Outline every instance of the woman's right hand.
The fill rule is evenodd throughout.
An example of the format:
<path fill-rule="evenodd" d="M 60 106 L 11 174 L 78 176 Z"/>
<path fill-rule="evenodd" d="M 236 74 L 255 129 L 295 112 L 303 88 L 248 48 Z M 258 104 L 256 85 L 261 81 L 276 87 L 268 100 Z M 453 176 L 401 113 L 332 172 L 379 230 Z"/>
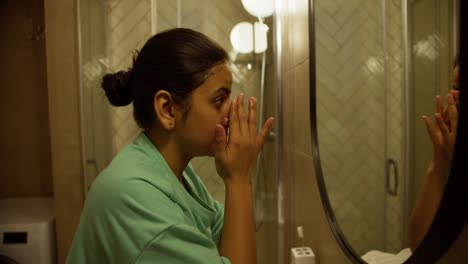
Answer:
<path fill-rule="evenodd" d="M 257 118 L 256 114 L 257 102 L 255 98 L 251 97 L 248 103 L 248 113 L 245 113 L 244 106 L 244 94 L 240 94 L 237 98 L 232 101 L 229 110 L 229 135 L 223 126 L 219 124 L 216 127 L 216 141 L 215 160 L 218 173 L 226 183 L 240 181 L 244 183 L 251 181 L 251 172 L 255 165 L 259 152 L 260 152 L 266 136 L 273 123 L 273 117 L 267 119 L 259 135 L 257 133 Z"/>

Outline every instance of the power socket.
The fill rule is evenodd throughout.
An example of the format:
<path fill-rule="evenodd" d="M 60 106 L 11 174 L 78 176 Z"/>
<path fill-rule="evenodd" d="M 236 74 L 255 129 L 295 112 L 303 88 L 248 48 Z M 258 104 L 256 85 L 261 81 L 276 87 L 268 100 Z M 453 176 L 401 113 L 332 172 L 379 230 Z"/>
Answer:
<path fill-rule="evenodd" d="M 291 249 L 291 264 L 315 264 L 315 256 L 313 252 L 310 247 L 297 247 Z"/>

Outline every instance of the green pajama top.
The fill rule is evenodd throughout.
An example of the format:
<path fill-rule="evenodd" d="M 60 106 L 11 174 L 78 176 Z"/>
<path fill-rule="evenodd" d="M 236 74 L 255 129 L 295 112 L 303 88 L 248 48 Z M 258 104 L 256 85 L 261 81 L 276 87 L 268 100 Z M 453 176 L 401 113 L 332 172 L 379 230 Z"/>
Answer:
<path fill-rule="evenodd" d="M 183 176 L 190 193 L 185 190 L 160 153 L 143 132 L 134 142 L 126 147 L 115 157 L 111 163 L 95 180 L 88 194 L 80 222 L 67 258 L 67 263 L 145 263 L 192 264 L 231 263 L 228 259 L 219 255 L 217 248 L 221 238 L 224 218 L 224 206 L 212 198 L 201 181 L 189 165 L 183 172 Z"/>

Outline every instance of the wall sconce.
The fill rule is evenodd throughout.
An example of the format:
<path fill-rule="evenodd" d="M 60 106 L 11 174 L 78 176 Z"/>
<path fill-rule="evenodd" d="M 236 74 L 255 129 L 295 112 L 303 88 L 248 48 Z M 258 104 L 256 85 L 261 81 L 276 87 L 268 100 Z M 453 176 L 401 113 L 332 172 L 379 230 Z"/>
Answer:
<path fill-rule="evenodd" d="M 266 51 L 267 47 L 267 34 L 268 28 L 265 24 L 257 22 L 253 24 L 249 22 L 241 22 L 235 25 L 231 31 L 230 37 L 231 43 L 235 50 L 240 53 L 249 53 L 253 52 L 258 53 L 262 53 Z"/>
<path fill-rule="evenodd" d="M 272 15 L 275 9 L 275 1 L 273 0 L 243 0 L 241 1 L 245 9 L 252 15 L 256 17 L 267 17 Z"/>

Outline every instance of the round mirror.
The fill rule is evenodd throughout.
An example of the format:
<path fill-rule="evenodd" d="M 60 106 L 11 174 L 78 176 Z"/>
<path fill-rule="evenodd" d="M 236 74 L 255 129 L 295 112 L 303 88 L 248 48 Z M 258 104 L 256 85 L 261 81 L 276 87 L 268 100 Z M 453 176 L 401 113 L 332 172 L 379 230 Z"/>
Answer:
<path fill-rule="evenodd" d="M 443 95 L 443 105 L 449 104 L 444 97 L 458 81 L 455 77 L 458 63 L 454 61 L 459 49 L 459 34 L 460 0 L 439 1 L 427 0 L 340 1 L 316 0 L 310 1 L 311 57 L 311 94 L 315 97 L 311 105 L 312 127 L 315 145 L 317 176 L 330 222 L 341 246 L 353 261 L 374 263 L 377 258 L 388 256 L 404 262 L 418 246 L 430 243 L 424 240 L 439 207 L 439 202 L 445 200 L 449 189 L 444 194 L 450 165 L 436 191 L 427 182 L 433 158 L 433 146 L 424 121 L 420 116 L 427 115 L 432 117 L 436 111 L 436 95 Z M 430 202 L 431 206 L 421 205 L 421 201 Z M 420 212 L 425 214 L 421 223 Z"/>

